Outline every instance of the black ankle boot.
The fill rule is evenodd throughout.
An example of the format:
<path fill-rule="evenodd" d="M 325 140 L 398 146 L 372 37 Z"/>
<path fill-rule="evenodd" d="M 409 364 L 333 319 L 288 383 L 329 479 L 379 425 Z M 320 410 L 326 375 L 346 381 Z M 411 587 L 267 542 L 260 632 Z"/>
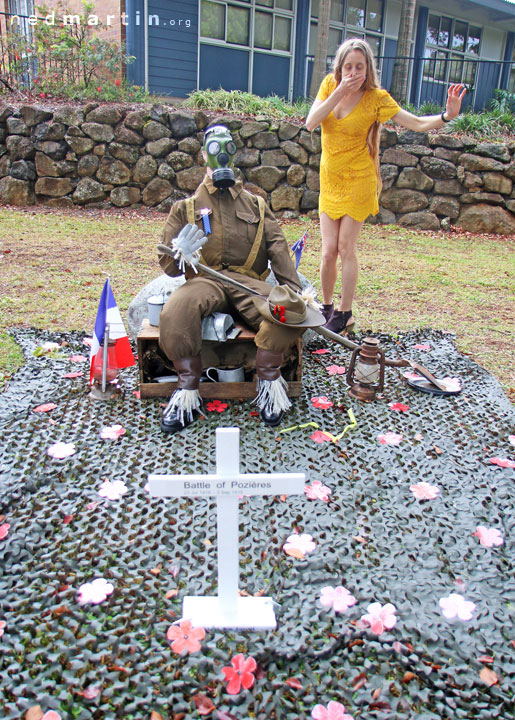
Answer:
<path fill-rule="evenodd" d="M 337 334 L 344 332 L 342 331 L 348 332 L 354 327 L 354 323 L 347 325 L 348 322 L 352 316 L 352 310 L 344 311 L 344 312 L 334 310 L 331 318 L 324 326 L 325 328 Z"/>
<path fill-rule="evenodd" d="M 321 311 L 324 316 L 326 323 L 330 320 L 334 310 L 334 305 L 335 304 L 332 303 L 328 304 L 323 304 L 322 307 Z"/>

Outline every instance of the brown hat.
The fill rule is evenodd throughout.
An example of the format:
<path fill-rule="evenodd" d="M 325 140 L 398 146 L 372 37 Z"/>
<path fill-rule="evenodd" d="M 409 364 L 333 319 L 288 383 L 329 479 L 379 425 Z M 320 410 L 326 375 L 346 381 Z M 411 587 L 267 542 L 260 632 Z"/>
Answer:
<path fill-rule="evenodd" d="M 273 287 L 267 299 L 258 297 L 252 298 L 255 305 L 264 318 L 278 324 L 288 327 L 317 327 L 325 324 L 326 320 L 321 312 L 310 306 L 295 292 L 288 286 L 282 285 Z"/>

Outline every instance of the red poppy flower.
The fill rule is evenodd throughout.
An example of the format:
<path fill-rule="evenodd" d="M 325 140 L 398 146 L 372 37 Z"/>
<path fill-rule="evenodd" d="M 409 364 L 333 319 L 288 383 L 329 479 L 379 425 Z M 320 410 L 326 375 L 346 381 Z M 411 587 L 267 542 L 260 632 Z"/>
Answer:
<path fill-rule="evenodd" d="M 223 412 L 228 406 L 228 403 L 224 403 L 219 400 L 212 400 L 206 404 L 206 407 L 208 411 L 215 411 L 219 413 Z"/>
<path fill-rule="evenodd" d="M 241 688 L 248 689 L 253 686 L 255 679 L 253 674 L 257 667 L 256 661 L 251 657 L 245 658 L 244 654 L 238 654 L 231 659 L 231 666 L 222 668 L 225 678 L 228 683 L 227 688 L 227 692 L 232 695 L 236 695 L 240 692 Z"/>

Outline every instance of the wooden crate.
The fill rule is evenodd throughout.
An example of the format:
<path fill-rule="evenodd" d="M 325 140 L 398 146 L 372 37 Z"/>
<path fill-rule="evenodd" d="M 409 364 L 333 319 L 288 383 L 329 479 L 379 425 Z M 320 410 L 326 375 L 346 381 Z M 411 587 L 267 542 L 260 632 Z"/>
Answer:
<path fill-rule="evenodd" d="M 241 330 L 240 334 L 234 339 L 223 342 L 203 341 L 201 352 L 202 365 L 204 369 L 210 367 L 243 366 L 247 380 L 243 382 L 228 383 L 204 381 L 200 383 L 199 389 L 201 397 L 211 399 L 254 398 L 256 394 L 255 362 L 256 348 L 254 341 L 255 333 L 245 326 L 235 323 Z M 148 374 L 147 359 L 154 354 L 163 357 L 162 351 L 159 351 L 159 328 L 149 324 L 148 320 L 144 320 L 137 338 L 140 391 L 142 398 L 169 397 L 177 387 L 177 382 L 158 382 Z M 284 362 L 281 371 L 288 384 L 288 393 L 290 397 L 298 397 L 302 389 L 302 339 L 299 339 Z M 170 370 L 169 375 L 177 374 Z"/>

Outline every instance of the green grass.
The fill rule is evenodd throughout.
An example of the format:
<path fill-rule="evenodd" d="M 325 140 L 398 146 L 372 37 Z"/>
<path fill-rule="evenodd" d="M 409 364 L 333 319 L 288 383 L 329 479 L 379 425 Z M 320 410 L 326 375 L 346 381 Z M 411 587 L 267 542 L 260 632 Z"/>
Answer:
<path fill-rule="evenodd" d="M 507 391 L 515 394 L 513 372 L 515 260 L 514 238 L 453 233 L 417 232 L 393 226 L 365 225 L 359 243 L 358 255 L 360 272 L 354 308 L 359 330 L 394 334 L 411 329 L 429 327 L 456 333 L 458 347 L 498 377 Z M 20 210 L 0 209 L 2 236 L 0 278 L 0 374 L 9 376 L 22 362 L 21 352 L 7 333 L 9 327 L 34 327 L 51 330 L 80 330 L 91 334 L 104 280 L 109 272 L 118 306 L 124 313 L 132 299 L 146 283 L 160 274 L 156 251 L 166 217 L 155 212 L 146 214 L 85 211 L 60 213 L 37 208 Z M 282 225 L 290 246 L 308 228 L 309 237 L 299 270 L 317 286 L 321 243 L 318 221 L 302 218 Z"/>

